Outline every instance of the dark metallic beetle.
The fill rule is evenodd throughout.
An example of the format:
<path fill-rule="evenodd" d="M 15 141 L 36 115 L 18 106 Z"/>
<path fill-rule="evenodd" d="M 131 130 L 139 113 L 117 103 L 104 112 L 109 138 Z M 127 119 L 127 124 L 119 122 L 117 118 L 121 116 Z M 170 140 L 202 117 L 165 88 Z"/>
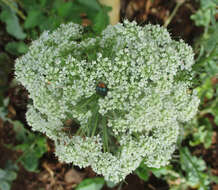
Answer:
<path fill-rule="evenodd" d="M 104 82 L 99 82 L 96 87 L 96 93 L 102 96 L 106 96 L 107 94 L 108 89 L 106 85 L 107 84 L 102 83 Z"/>

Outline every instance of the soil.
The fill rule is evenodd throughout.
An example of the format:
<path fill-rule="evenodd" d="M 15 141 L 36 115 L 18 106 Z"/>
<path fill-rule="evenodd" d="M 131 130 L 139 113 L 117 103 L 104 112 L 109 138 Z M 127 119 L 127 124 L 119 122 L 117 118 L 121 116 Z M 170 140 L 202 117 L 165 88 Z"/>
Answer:
<path fill-rule="evenodd" d="M 54 144 L 48 139 L 48 151 L 40 161 L 40 172 L 36 173 L 28 172 L 20 165 L 17 179 L 13 183 L 12 190 L 71 190 L 83 179 L 89 177 L 95 177 L 96 175 L 89 167 L 82 170 L 76 167 L 72 168 L 70 164 L 59 163 L 57 159 L 54 155 Z M 130 20 L 136 20 L 141 25 L 148 23 L 159 24 L 164 24 L 175 6 L 175 1 L 167 1 L 155 0 L 153 3 L 149 0 L 123 0 L 121 8 L 121 20 L 126 18 Z M 181 38 L 190 44 L 192 44 L 194 39 L 201 34 L 202 30 L 203 29 L 195 27 L 193 23 L 190 19 L 190 15 L 197 10 L 197 5 L 192 2 L 194 1 L 186 1 L 180 8 L 168 26 L 170 32 L 175 39 Z M 22 86 L 16 86 L 18 87 L 9 88 L 5 95 L 11 99 L 8 108 L 9 112 L 8 117 L 12 119 L 19 120 L 28 127 L 25 119 L 25 115 L 28 98 L 28 93 Z M 13 130 L 13 127 L 10 123 L 0 120 L 0 168 L 3 168 L 7 160 L 11 160 L 16 161 L 20 154 L 19 152 L 13 151 L 4 146 L 10 144 L 16 145 L 15 134 Z M 146 189 L 149 190 L 166 190 L 170 188 L 167 183 L 157 178 L 151 174 L 149 181 L 145 182 L 133 174 L 127 176 L 127 177 L 120 190 L 135 190 L 133 189 L 142 190 Z M 205 149 L 203 146 L 199 146 L 194 149 L 193 153 L 198 156 L 202 155 L 213 174 L 218 176 L 218 127 L 214 125 L 213 143 L 209 149 Z M 4 51 L 3 46 L 11 39 L 5 34 L 4 40 L 0 39 L 0 50 Z M 13 75 L 12 71 L 8 76 L 8 85 L 12 83 Z M 218 190 L 218 185 L 213 184 L 212 189 L 214 190 Z M 105 186 L 102 190 L 106 190 L 110 189 Z M 112 189 L 115 190 L 119 188 L 119 186 Z"/>

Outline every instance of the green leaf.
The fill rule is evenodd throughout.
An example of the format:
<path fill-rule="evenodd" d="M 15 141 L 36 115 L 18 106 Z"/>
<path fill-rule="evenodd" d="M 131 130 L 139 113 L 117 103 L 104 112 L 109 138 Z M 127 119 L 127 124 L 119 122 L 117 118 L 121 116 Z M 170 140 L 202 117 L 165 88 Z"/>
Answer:
<path fill-rule="evenodd" d="M 35 27 L 39 25 L 40 25 L 44 18 L 44 16 L 40 10 L 34 9 L 36 10 L 32 10 L 28 12 L 28 15 L 25 21 L 24 26 L 25 29 L 30 29 Z"/>
<path fill-rule="evenodd" d="M 17 150 L 21 150 L 24 152 L 23 153 L 18 160 L 23 165 L 25 169 L 32 172 L 37 171 L 39 160 L 42 156 L 47 150 L 46 138 L 40 135 L 32 133 L 26 129 L 25 128 L 23 124 L 19 121 L 12 121 L 10 122 L 14 125 L 14 129 L 16 133 L 16 137 L 21 143 L 14 148 Z"/>
<path fill-rule="evenodd" d="M 22 156 L 19 159 L 19 160 L 26 170 L 30 171 L 32 172 L 37 171 L 39 160 L 47 150 L 46 142 L 46 138 L 30 133 L 28 135 L 22 144 L 16 146 L 16 149 L 21 149 L 23 152 Z"/>
<path fill-rule="evenodd" d="M 189 142 L 191 146 L 195 146 L 201 143 L 203 144 L 206 149 L 210 147 L 212 143 L 212 135 L 213 133 L 212 126 L 209 120 L 206 118 L 207 119 L 202 119 L 201 122 L 202 125 L 200 126 L 196 126 L 197 131 L 193 133 L 193 140 Z"/>
<path fill-rule="evenodd" d="M 17 175 L 15 166 L 10 160 L 6 163 L 6 168 L 4 170 L 0 168 L 0 189 L 3 190 L 10 189 L 10 185 L 12 181 L 16 179 Z M 13 167 L 8 167 L 8 164 L 11 164 L 12 166 Z"/>
<path fill-rule="evenodd" d="M 8 180 L 6 181 L 12 181 L 16 179 L 17 175 L 17 173 L 13 171 L 7 171 L 5 178 L 6 179 Z"/>
<path fill-rule="evenodd" d="M 39 161 L 37 156 L 36 155 L 34 151 L 29 150 L 26 154 L 24 154 L 20 157 L 20 161 L 21 163 L 27 171 L 33 172 L 37 171 L 38 165 L 38 161 Z"/>
<path fill-rule="evenodd" d="M 18 18 L 16 14 L 9 8 L 4 8 L 1 13 L 0 16 L 0 20 L 6 24 L 6 28 L 7 32 L 16 38 L 22 40 L 26 38 L 26 34 L 23 31 L 21 26 L 20 26 Z"/>
<path fill-rule="evenodd" d="M 103 32 L 101 31 L 106 28 L 106 27 L 109 23 L 109 18 L 107 14 L 107 10 L 105 9 L 101 9 L 98 13 L 93 20 L 94 20 L 93 29 L 95 32 L 99 33 Z"/>
<path fill-rule="evenodd" d="M 10 190 L 10 184 L 8 182 L 0 180 L 0 189 L 3 190 Z"/>
<path fill-rule="evenodd" d="M 216 7 L 216 3 L 218 3 L 217 1 L 215 4 L 214 0 L 210 0 L 204 1 L 206 0 L 200 0 L 200 5 L 201 9 L 215 8 Z"/>
<path fill-rule="evenodd" d="M 214 122 L 215 122 L 217 126 L 218 124 L 218 115 L 216 116 L 215 117 Z"/>
<path fill-rule="evenodd" d="M 27 138 L 28 131 L 25 129 L 23 123 L 22 123 L 19 121 L 12 121 L 12 123 L 14 126 L 14 130 L 16 133 L 16 139 L 19 141 L 25 141 Z"/>
<path fill-rule="evenodd" d="M 22 144 L 20 144 L 16 145 L 14 149 L 17 150 L 24 151 L 28 149 L 29 145 L 30 144 L 24 143 Z"/>
<path fill-rule="evenodd" d="M 88 179 L 83 180 L 76 188 L 76 190 L 99 190 L 103 187 L 105 182 L 103 178 L 97 177 L 96 178 Z"/>
<path fill-rule="evenodd" d="M 180 148 L 180 163 L 182 168 L 186 173 L 186 178 L 189 185 L 194 188 L 199 186 L 205 189 L 208 189 L 207 186 L 209 184 L 208 180 L 208 175 L 203 172 L 206 168 L 206 164 L 205 164 L 204 160 L 201 159 L 191 155 L 191 154 L 187 147 L 183 148 Z"/>
<path fill-rule="evenodd" d="M 180 155 L 180 160 L 181 166 L 183 170 L 193 172 L 193 174 L 199 171 L 204 171 L 206 168 L 205 162 L 200 158 L 195 157 L 197 156 L 192 156 L 190 152 L 186 146 L 185 148 L 181 148 Z"/>
<path fill-rule="evenodd" d="M 40 136 L 38 137 L 37 138 L 36 144 L 34 148 L 34 149 L 36 157 L 40 158 L 40 157 L 44 156 L 43 155 L 47 150 L 46 142 L 46 138 Z"/>
<path fill-rule="evenodd" d="M 205 36 L 204 34 L 203 37 L 205 41 L 204 46 L 205 44 L 205 49 L 207 52 L 208 53 L 212 52 L 216 47 L 217 49 L 218 41 L 218 32 L 217 34 L 218 27 L 218 23 L 214 24 L 216 25 L 211 25 L 208 30 L 208 35 Z"/>
<path fill-rule="evenodd" d="M 19 168 L 18 168 L 17 164 L 15 164 L 10 160 L 9 159 L 6 163 L 5 169 L 8 170 L 14 171 L 18 171 Z"/>
<path fill-rule="evenodd" d="M 167 174 L 169 169 L 167 166 L 166 167 L 156 168 L 149 168 L 156 177 L 159 178 L 162 176 Z"/>
<path fill-rule="evenodd" d="M 58 15 L 61 17 L 65 17 L 69 16 L 72 12 L 73 6 L 73 2 L 69 1 L 70 2 L 62 3 L 60 5 L 57 9 Z"/>
<path fill-rule="evenodd" d="M 35 9 L 35 10 L 39 8 L 39 6 L 37 4 L 36 0 L 30 0 L 32 1 L 28 0 L 21 0 L 22 4 L 22 6 L 26 11 L 27 12 L 28 12 Z"/>
<path fill-rule="evenodd" d="M 19 160 L 26 170 L 27 170 L 32 172 L 37 171 L 39 160 L 47 150 L 46 142 L 46 138 L 39 136 L 29 132 L 25 139 L 23 139 L 23 143 L 19 145 L 16 146 L 16 149 L 21 149 L 23 152 L 22 156 L 19 159 Z"/>
<path fill-rule="evenodd" d="M 64 3 L 58 0 L 58 1 L 55 2 L 53 8 L 54 6 L 54 10 L 57 10 L 58 18 L 61 19 L 61 22 L 69 22 L 67 21 L 78 23 L 80 24 L 81 23 L 81 19 L 80 15 L 83 13 L 86 13 L 86 8 L 82 5 L 80 4 L 76 1 L 71 2 L 71 1 Z"/>
<path fill-rule="evenodd" d="M 149 167 L 147 167 L 143 164 L 141 164 L 135 171 L 135 172 L 139 177 L 140 178 L 145 181 L 148 181 L 149 177 L 150 170 L 147 168 Z"/>
<path fill-rule="evenodd" d="M 5 49 L 6 51 L 13 55 L 19 56 L 20 55 L 25 54 L 28 50 L 28 46 L 23 42 L 8 42 L 10 43 L 6 44 Z"/>
<path fill-rule="evenodd" d="M 208 26 L 211 20 L 211 10 L 209 9 L 201 9 L 199 10 L 195 13 L 196 14 L 191 15 L 191 19 L 194 21 L 196 26 Z"/>
<path fill-rule="evenodd" d="M 218 104 L 218 99 L 217 97 L 214 101 L 214 104 L 212 108 L 212 113 L 215 117 L 218 116 L 218 108 L 217 110 Z"/>
<path fill-rule="evenodd" d="M 40 1 L 40 5 L 41 7 L 45 7 L 47 2 L 47 0 L 38 0 Z"/>
<path fill-rule="evenodd" d="M 202 85 L 196 88 L 196 89 L 198 92 L 199 98 L 201 98 L 203 100 L 206 95 L 210 100 L 211 96 L 213 96 L 213 90 L 211 81 L 210 77 L 207 77 L 205 80 L 205 76 L 203 80 L 204 80 L 204 81 Z"/>
<path fill-rule="evenodd" d="M 78 2 L 82 5 L 88 7 L 89 9 L 93 9 L 94 10 L 99 11 L 101 8 L 100 4 L 95 0 L 77 0 L 77 2 Z"/>
<path fill-rule="evenodd" d="M 0 179 L 4 179 L 6 175 L 6 171 L 0 168 Z"/>
<path fill-rule="evenodd" d="M 57 18 L 53 19 L 55 18 L 51 16 L 47 18 L 42 21 L 39 26 L 41 32 L 45 31 L 46 30 L 52 30 L 54 29 L 60 24 L 59 19 L 55 19 Z"/>
<path fill-rule="evenodd" d="M 218 176 L 215 176 L 211 175 L 210 177 L 211 181 L 217 183 L 218 185 Z"/>

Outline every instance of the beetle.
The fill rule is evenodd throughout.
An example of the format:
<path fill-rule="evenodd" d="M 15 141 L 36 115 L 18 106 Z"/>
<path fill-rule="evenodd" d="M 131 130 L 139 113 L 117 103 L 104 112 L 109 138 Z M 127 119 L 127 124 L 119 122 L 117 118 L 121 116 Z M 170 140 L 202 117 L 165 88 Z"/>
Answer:
<path fill-rule="evenodd" d="M 108 91 L 108 89 L 105 83 L 101 82 L 99 82 L 96 87 L 96 93 L 102 96 L 106 96 Z"/>

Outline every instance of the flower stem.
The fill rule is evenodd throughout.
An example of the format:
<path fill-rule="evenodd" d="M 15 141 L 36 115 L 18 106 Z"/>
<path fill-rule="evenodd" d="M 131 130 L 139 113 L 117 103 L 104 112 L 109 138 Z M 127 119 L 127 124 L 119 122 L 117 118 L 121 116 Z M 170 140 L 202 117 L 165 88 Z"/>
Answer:
<path fill-rule="evenodd" d="M 93 115 L 94 119 L 94 125 L 91 136 L 92 138 L 94 136 L 96 131 L 99 119 L 99 115 L 97 107 L 96 110 L 94 112 L 94 117 Z"/>
<path fill-rule="evenodd" d="M 175 15 L 179 8 L 185 1 L 186 0 L 182 1 L 184 0 L 180 1 L 176 1 L 176 5 L 173 11 L 166 21 L 165 20 L 164 27 L 168 28 L 167 27 L 170 23 Z"/>
<path fill-rule="evenodd" d="M 102 118 L 102 122 L 103 136 L 103 141 L 104 147 L 103 145 L 104 151 L 104 152 L 109 151 L 108 140 L 107 125 L 106 118 L 104 117 Z"/>
<path fill-rule="evenodd" d="M 23 13 L 22 11 L 21 11 L 10 2 L 7 0 L 1 0 L 13 10 L 24 20 L 26 19 L 26 17 Z"/>

